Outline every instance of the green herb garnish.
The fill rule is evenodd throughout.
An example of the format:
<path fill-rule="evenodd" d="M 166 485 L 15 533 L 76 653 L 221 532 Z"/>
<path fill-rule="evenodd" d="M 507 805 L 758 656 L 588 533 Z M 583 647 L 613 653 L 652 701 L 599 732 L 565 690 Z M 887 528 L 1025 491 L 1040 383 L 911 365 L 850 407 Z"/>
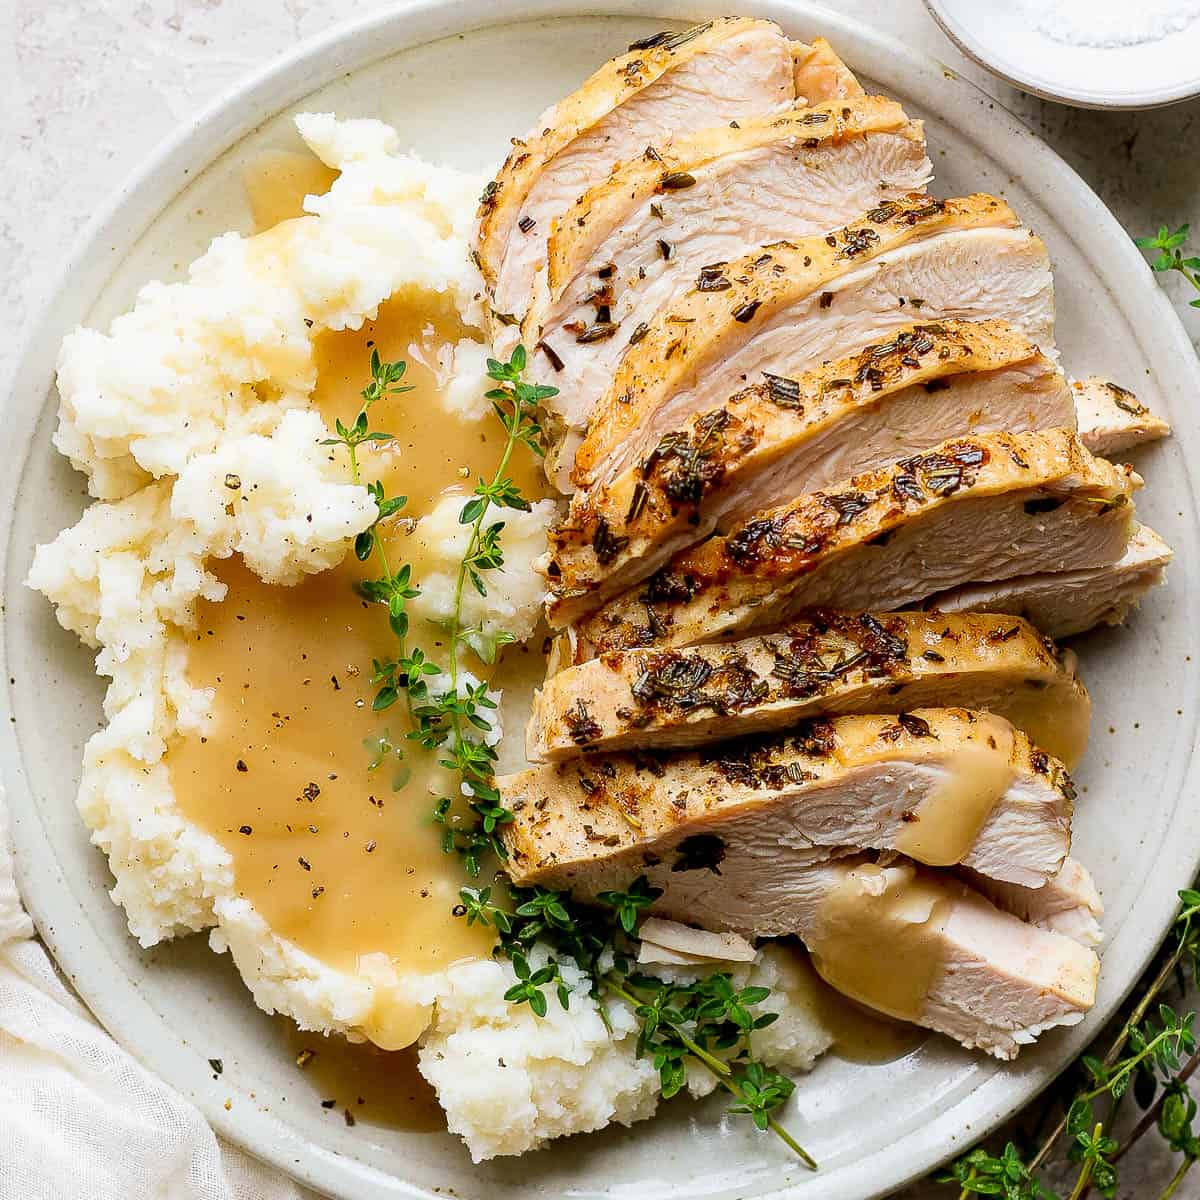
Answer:
<path fill-rule="evenodd" d="M 1200 257 L 1192 256 L 1185 257 L 1184 251 L 1190 234 L 1190 225 L 1185 223 L 1172 233 L 1167 225 L 1162 225 L 1155 236 L 1135 238 L 1135 245 L 1145 250 L 1155 250 L 1159 252 L 1150 265 L 1155 272 L 1177 271 L 1198 291 L 1200 291 Z M 1190 301 L 1190 306 L 1200 308 L 1200 297 Z"/>
<path fill-rule="evenodd" d="M 505 997 L 512 1004 L 526 1004 L 540 1018 L 548 1012 L 547 988 L 567 1010 L 571 993 L 561 973 L 560 959 L 570 957 L 584 973 L 606 1023 L 605 996 L 631 1006 L 640 1024 L 637 1051 L 654 1062 L 664 1099 L 674 1095 L 685 1085 L 688 1060 L 702 1064 L 732 1098 L 731 1111 L 749 1116 L 757 1128 L 774 1132 L 809 1168 L 817 1164 L 772 1115 L 795 1089 L 791 1079 L 754 1059 L 749 1036 L 776 1020 L 777 1013 L 758 1010 L 770 990 L 758 987 L 736 988 L 729 973 L 717 973 L 689 986 L 672 985 L 636 971 L 638 917 L 661 893 L 641 878 L 624 891 L 604 892 L 595 906 L 578 904 L 567 894 L 539 887 L 517 888 L 503 873 L 506 852 L 499 831 L 513 819 L 495 786 L 496 752 L 488 742 L 495 705 L 486 683 L 463 679 L 466 654 L 490 665 L 513 635 L 462 622 L 467 586 L 486 597 L 488 574 L 503 569 L 503 520 L 493 519 L 503 509 L 528 511 L 531 506 L 507 472 L 518 444 L 542 456 L 539 409 L 558 389 L 525 381 L 526 351 L 519 344 L 506 364 L 489 358 L 487 375 L 497 385 L 486 394 L 507 435 L 491 480 L 480 479 L 458 518 L 471 532 L 457 571 L 452 612 L 447 624 L 449 660 L 440 665 L 418 647 L 408 648 L 408 601 L 421 594 L 409 563 L 392 569 L 377 527 L 405 507 L 405 497 L 388 497 L 381 482 L 367 484 L 378 511 L 375 521 L 355 540 L 355 553 L 362 562 L 376 556 L 381 574 L 357 585 L 365 599 L 386 606 L 397 649 L 393 658 L 373 661 L 374 710 L 385 711 L 404 698 L 414 726 L 407 737 L 440 754 L 439 763 L 455 772 L 465 799 L 443 795 L 434 805 L 433 820 L 444 827 L 443 849 L 459 856 L 469 877 L 478 878 L 488 860 L 498 866 L 494 885 L 462 888 L 455 912 L 468 922 L 496 929 L 496 954 L 511 961 L 517 980 Z M 371 356 L 371 381 L 362 392 L 363 404 L 350 427 L 336 421 L 336 436 L 323 444 L 346 446 L 353 482 L 361 483 L 357 451 L 365 443 L 389 441 L 391 435 L 370 430 L 369 409 L 380 399 L 403 391 L 404 362 L 383 363 L 377 351 Z M 367 741 L 374 765 L 400 756 L 399 747 L 387 735 Z M 528 959 L 535 945 L 544 947 L 550 957 L 536 969 Z"/>

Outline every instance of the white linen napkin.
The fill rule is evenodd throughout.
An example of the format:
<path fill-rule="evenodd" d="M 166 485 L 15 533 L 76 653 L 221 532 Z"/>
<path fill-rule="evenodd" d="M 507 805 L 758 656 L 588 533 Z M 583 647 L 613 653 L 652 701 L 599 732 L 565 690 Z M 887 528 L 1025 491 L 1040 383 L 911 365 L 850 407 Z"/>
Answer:
<path fill-rule="evenodd" d="M 198 1109 L 144 1069 L 112 1040 L 62 981 L 22 907 L 14 880 L 3 795 L 0 791 L 0 1197 L 4 1200 L 313 1200 L 315 1194 L 218 1139 Z"/>

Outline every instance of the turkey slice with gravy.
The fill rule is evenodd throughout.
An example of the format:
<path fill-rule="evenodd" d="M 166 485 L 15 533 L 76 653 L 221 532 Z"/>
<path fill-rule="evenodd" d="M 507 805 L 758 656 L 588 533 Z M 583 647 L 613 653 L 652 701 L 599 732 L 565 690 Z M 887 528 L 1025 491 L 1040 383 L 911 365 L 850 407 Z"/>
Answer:
<path fill-rule="evenodd" d="M 787 735 L 724 742 L 698 753 L 591 755 L 501 778 L 497 784 L 516 819 L 505 831 L 510 873 L 517 883 L 575 889 L 581 877 L 600 891 L 627 874 L 679 872 L 690 856 L 717 855 L 724 875 L 770 866 L 783 888 L 790 865 L 824 860 L 841 847 L 895 851 L 931 866 L 965 865 L 992 878 L 1038 888 L 1057 873 L 1069 851 L 1073 788 L 1065 767 L 1000 716 L 963 709 L 930 708 L 894 715 L 841 716 L 801 723 Z"/>
<path fill-rule="evenodd" d="M 652 909 L 657 915 L 748 938 L 799 934 L 827 982 L 862 1003 L 1009 1059 L 1046 1027 L 1075 1023 L 1094 1001 L 1098 962 L 1093 952 L 1069 937 L 1029 924 L 1000 909 L 951 874 L 920 868 L 903 859 L 884 865 L 850 847 L 815 848 L 805 837 L 812 829 L 845 827 L 884 840 L 888 806 L 938 794 L 937 745 L 923 757 L 924 724 L 949 741 L 955 722 L 970 727 L 970 713 L 927 710 L 910 716 L 911 728 L 879 718 L 852 717 L 810 726 L 782 749 L 739 752 L 735 743 L 724 765 L 701 766 L 698 756 L 667 759 L 599 756 L 499 780 L 505 803 L 517 813 L 505 832 L 515 880 L 571 890 L 581 900 L 627 886 L 643 874 L 663 892 Z M 999 800 L 1012 821 L 989 815 L 999 860 L 1007 845 L 1028 857 L 1027 830 L 1045 855 L 1031 881 L 1047 886 L 1061 868 L 1054 828 L 1058 793 L 1069 824 L 1069 802 L 1048 776 L 1022 770 L 1018 745 L 1029 744 L 997 717 L 978 716 L 983 742 L 955 741 L 965 760 L 942 760 L 946 778 L 964 780 L 968 797 L 996 795 L 1005 770 L 1016 769 L 1010 789 L 1030 786 L 1049 803 Z M 867 786 L 857 795 L 850 777 L 871 778 L 869 735 L 877 742 L 892 728 L 893 784 Z M 855 727 L 863 757 L 853 766 L 849 742 L 835 765 L 820 766 L 830 727 L 848 734 Z M 823 791 L 823 801 L 798 825 L 806 787 L 811 802 Z M 958 825 L 949 842 L 963 844 L 963 827 Z M 994 777 L 982 763 L 1005 763 Z M 1005 762 L 1006 738 L 1018 753 Z M 947 819 L 933 844 L 957 822 Z M 994 752 L 985 740 L 1000 730 Z M 973 849 L 981 849 L 989 834 L 980 834 Z"/>

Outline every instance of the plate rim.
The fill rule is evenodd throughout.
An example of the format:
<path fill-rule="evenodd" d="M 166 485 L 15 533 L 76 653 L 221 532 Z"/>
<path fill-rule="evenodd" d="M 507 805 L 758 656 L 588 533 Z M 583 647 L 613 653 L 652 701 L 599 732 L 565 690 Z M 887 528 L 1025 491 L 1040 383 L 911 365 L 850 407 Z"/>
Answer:
<path fill-rule="evenodd" d="M 723 15 L 721 0 L 655 0 L 650 13 L 640 0 L 515 0 L 496 15 L 486 0 L 408 0 L 389 9 L 335 25 L 227 88 L 144 159 L 79 235 L 24 338 L 6 407 L 22 396 L 40 397 L 26 437 L 12 448 L 17 469 L 0 481 L 0 534 L 6 567 L 11 562 L 15 502 L 37 424 L 42 419 L 62 329 L 78 321 L 121 260 L 189 181 L 254 129 L 337 76 L 430 41 L 500 24 L 594 16 L 657 17 L 670 22 Z M 79 916 L 23 770 L 16 726 L 7 719 L 0 722 L 0 765 L 8 798 L 17 881 L 44 942 L 98 1019 L 133 1056 L 195 1103 L 220 1135 L 309 1186 L 350 1197 L 366 1184 L 392 1196 L 426 1196 L 424 1189 L 298 1137 L 285 1120 L 245 1102 L 232 1115 L 223 1107 L 230 1088 L 166 1075 L 150 1063 L 151 1049 L 112 1032 L 132 1023 L 117 1007 L 134 999 L 148 1018 L 158 1016 L 135 982 L 124 978 L 121 998 L 106 994 L 107 983 L 83 984 L 71 969 L 79 950 L 59 921 Z M 902 63 L 912 87 L 962 86 L 1008 141 L 1023 138 L 1041 173 L 1066 185 L 1054 208 L 1073 207 L 1110 251 L 1100 263 L 1084 256 L 1111 292 L 1141 277 L 1137 301 L 1147 314 L 1136 328 L 1175 360 L 1193 392 L 1200 392 L 1200 363 L 1177 314 L 1118 221 L 1074 170 L 984 89 L 862 20 L 801 0 L 754 0 L 745 10 L 834 40 L 870 75 L 869 61 Z M 1029 1069 L 991 1075 L 932 1122 L 919 1139 L 891 1144 L 863 1163 L 839 1166 L 836 1178 L 842 1196 L 879 1196 L 916 1178 L 980 1138 L 1047 1087 L 1109 1017 L 1138 979 L 1158 946 L 1158 936 L 1118 988 L 1110 985 L 1086 1022 L 1057 1039 L 1050 1053 Z M 1200 815 L 1179 821 L 1179 797 L 1163 871 L 1188 885 L 1200 861 Z M 1175 910 L 1175 891 L 1143 894 L 1138 924 L 1165 933 Z M 1198 781 L 1200 759 L 1194 740 L 1181 771 L 1180 798 Z M 34 861 L 63 887 L 30 887 Z M 954 1128 L 940 1129 L 957 1109 L 972 1103 L 981 1111 L 956 1115 Z M 0 718 L 12 716 L 7 683 L 0 695 Z M 760 1200 L 782 1200 L 792 1186 L 760 1194 Z M 1197 469 L 1189 465 L 1190 481 L 1195 492 Z M 8 655 L 0 640 L 0 668 Z"/>

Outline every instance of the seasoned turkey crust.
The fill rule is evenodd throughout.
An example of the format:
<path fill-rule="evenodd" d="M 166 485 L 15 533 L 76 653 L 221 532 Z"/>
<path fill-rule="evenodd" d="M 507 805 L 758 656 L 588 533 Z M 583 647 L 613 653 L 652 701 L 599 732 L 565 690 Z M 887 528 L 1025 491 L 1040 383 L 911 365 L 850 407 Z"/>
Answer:
<path fill-rule="evenodd" d="M 887 202 L 835 233 L 773 244 L 723 266 L 719 291 L 698 286 L 654 320 L 623 358 L 609 388 L 597 406 L 576 457 L 573 479 L 577 487 L 587 487 L 613 468 L 606 461 L 614 457 L 617 470 L 641 448 L 634 434 L 675 393 L 686 386 L 726 351 L 742 344 L 794 302 L 820 293 L 834 296 L 827 287 L 838 278 L 879 260 L 900 247 L 946 232 L 982 228 L 1017 229 L 1017 216 L 1003 200 L 982 194 L 962 199 L 940 200 L 921 195 L 898 202 Z"/>
<path fill-rule="evenodd" d="M 1142 483 L 1134 471 L 1093 457 L 1070 430 L 1058 429 L 1017 434 L 998 433 L 949 441 L 929 452 L 856 477 L 836 490 L 814 493 L 763 514 L 676 557 L 645 584 L 608 603 L 575 626 L 578 658 L 638 646 L 678 647 L 776 625 L 801 608 L 835 603 L 850 610 L 901 608 L 962 583 L 1117 560 L 1123 554 L 1133 528 L 1132 492 Z"/>
<path fill-rule="evenodd" d="M 646 649 L 611 652 L 551 675 L 536 697 L 525 740 L 530 761 L 561 761 L 587 753 L 699 746 L 733 736 L 774 732 L 819 715 L 895 713 L 916 708 L 963 705 L 999 713 L 1071 767 L 1084 749 L 1090 712 L 1088 693 L 1075 674 L 1075 655 L 1061 651 L 1023 620 L 1002 615 L 907 612 L 867 615 L 818 610 L 801 616 L 780 630 L 731 643 L 665 651 Z"/>
<path fill-rule="evenodd" d="M 690 418 L 679 430 L 666 434 L 652 451 L 610 482 L 573 494 L 566 517 L 550 531 L 547 571 L 551 597 L 547 613 L 556 628 L 568 623 L 655 571 L 672 553 L 743 517 L 926 449 L 958 434 L 1075 426 L 1072 393 L 1057 366 L 1007 322 L 946 322 L 910 325 L 888 341 L 790 377 L 773 375 L 732 395 L 723 406 Z"/>

